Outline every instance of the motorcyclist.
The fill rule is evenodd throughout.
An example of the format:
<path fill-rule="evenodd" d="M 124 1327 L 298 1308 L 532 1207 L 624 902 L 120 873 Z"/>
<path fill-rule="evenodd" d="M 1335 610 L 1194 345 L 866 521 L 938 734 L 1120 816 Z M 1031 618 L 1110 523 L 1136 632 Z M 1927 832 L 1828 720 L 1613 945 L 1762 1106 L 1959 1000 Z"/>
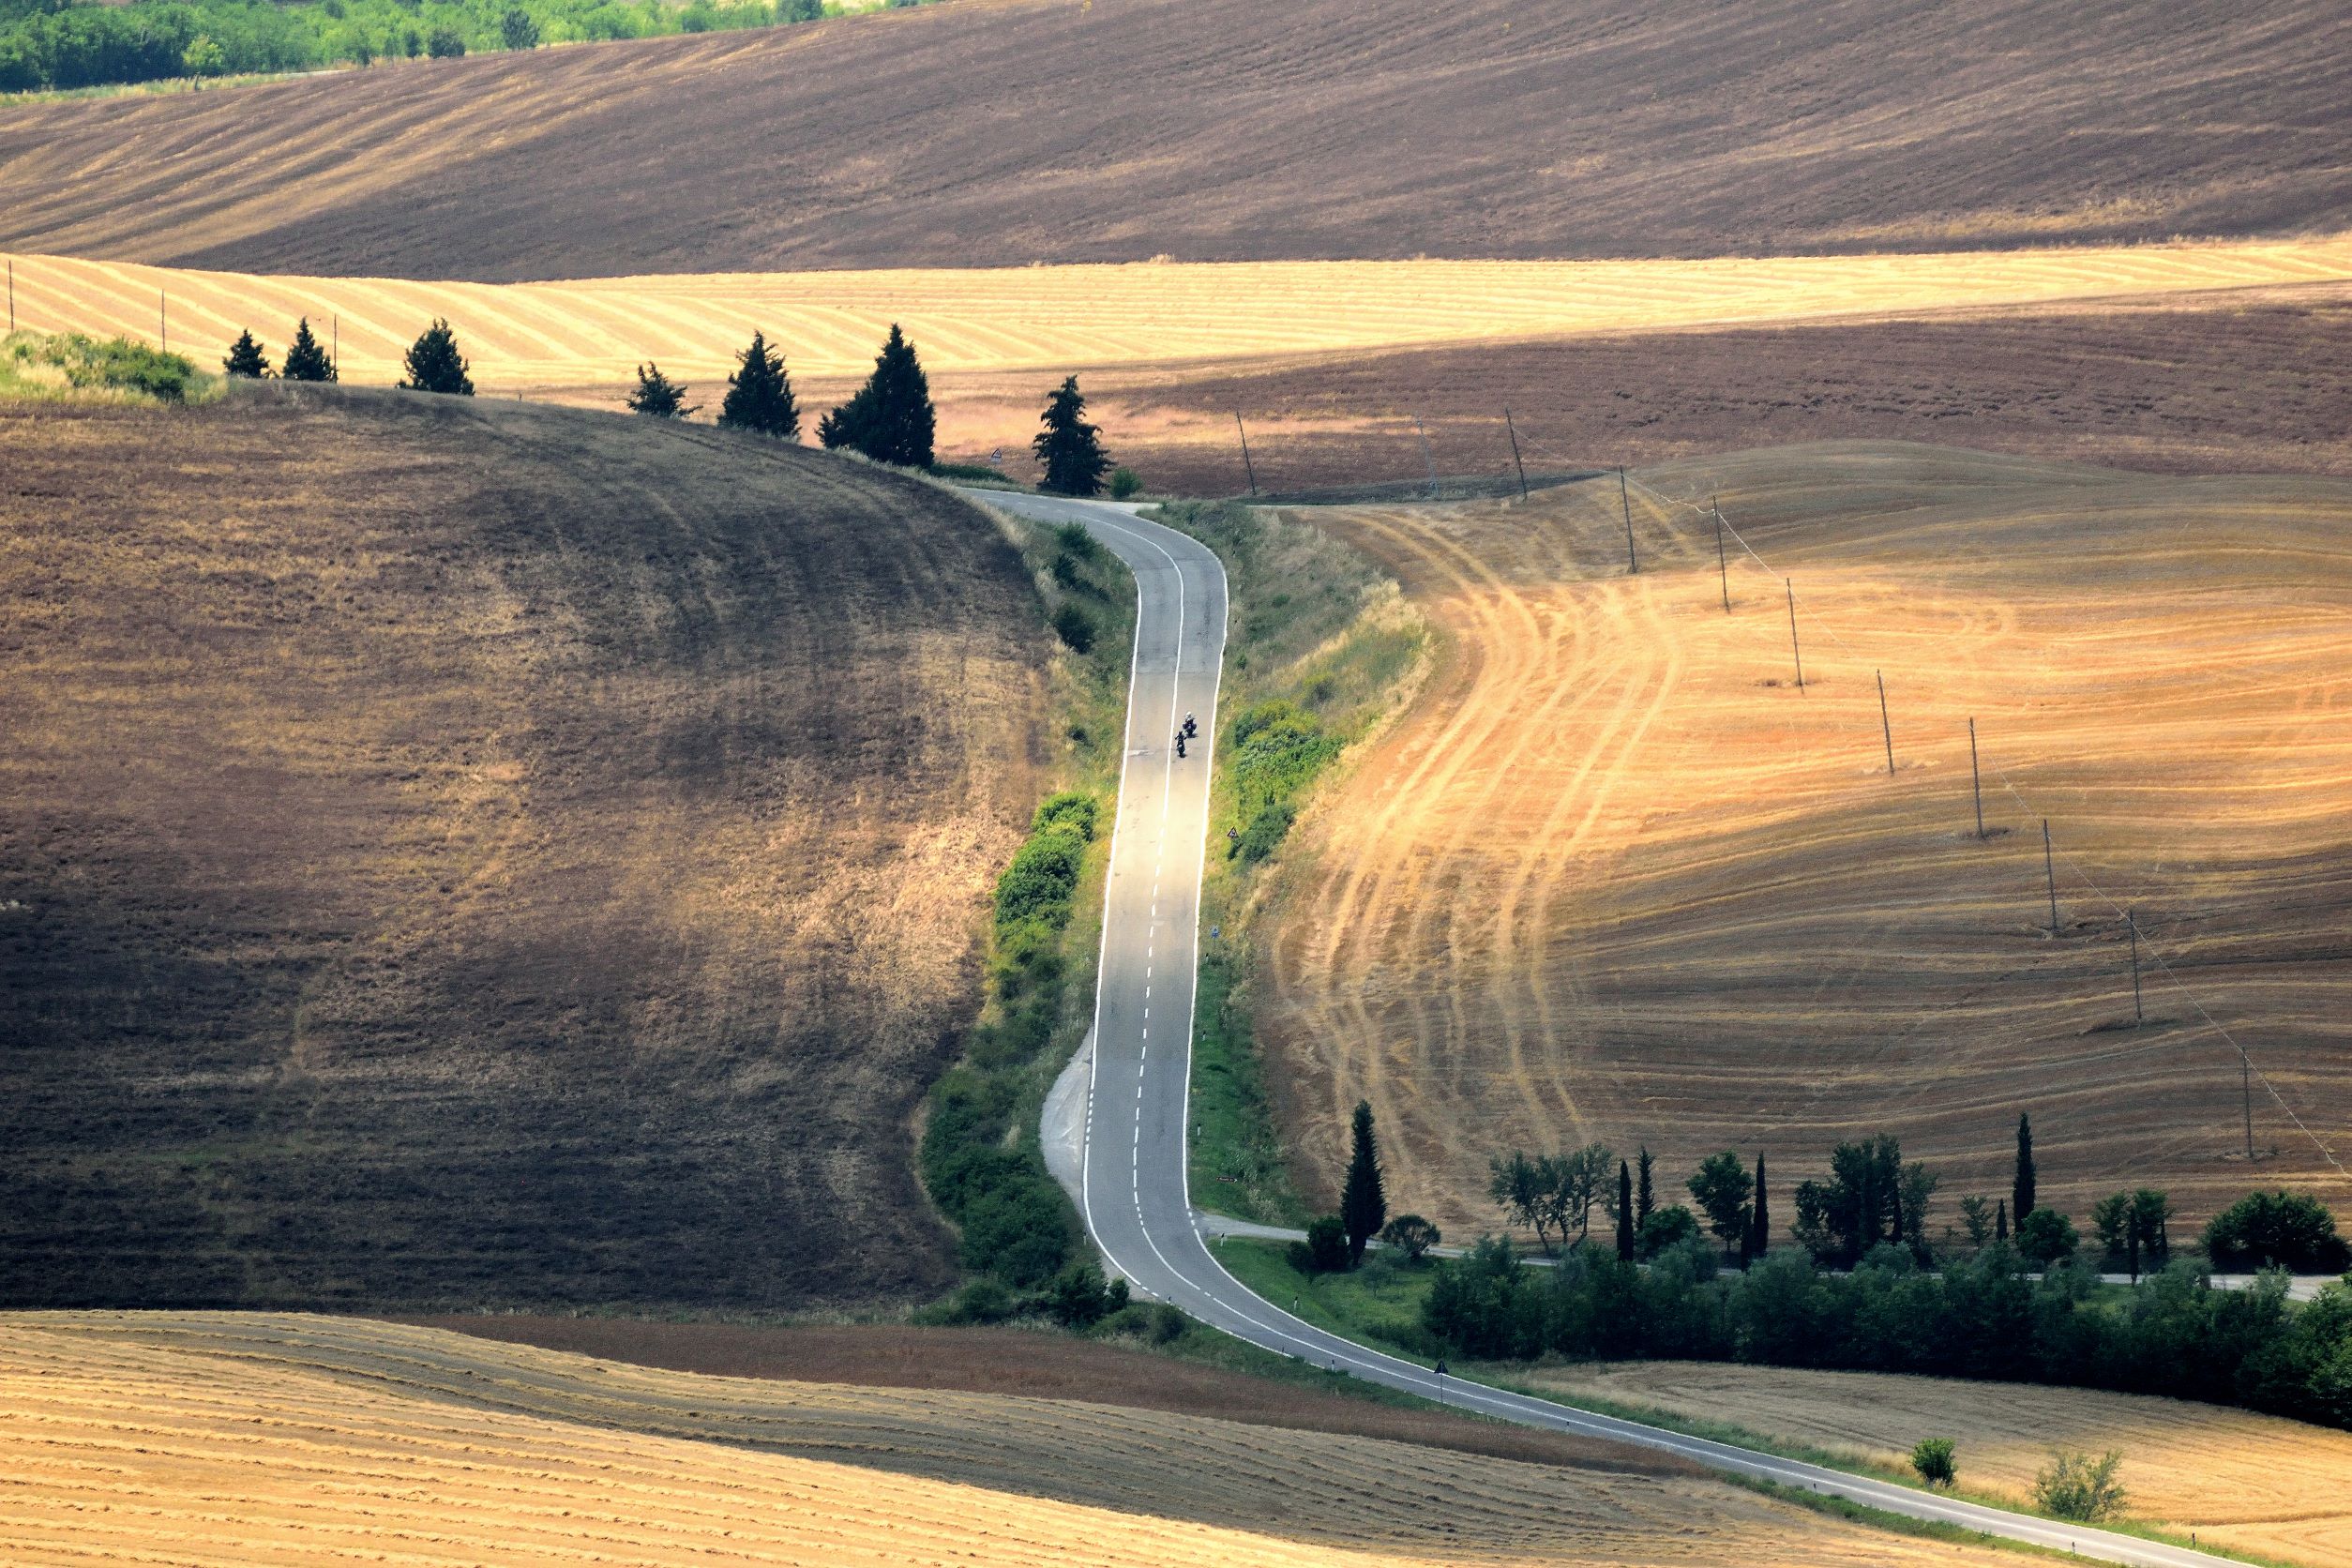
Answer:
<path fill-rule="evenodd" d="M 1193 714 L 1188 711 L 1184 717 L 1183 728 L 1184 734 L 1188 737 L 1195 735 L 1197 731 L 1197 723 Z"/>
<path fill-rule="evenodd" d="M 1182 759 L 1186 756 L 1185 738 L 1184 733 L 1180 731 L 1174 738 L 1175 751 L 1177 758 Z"/>

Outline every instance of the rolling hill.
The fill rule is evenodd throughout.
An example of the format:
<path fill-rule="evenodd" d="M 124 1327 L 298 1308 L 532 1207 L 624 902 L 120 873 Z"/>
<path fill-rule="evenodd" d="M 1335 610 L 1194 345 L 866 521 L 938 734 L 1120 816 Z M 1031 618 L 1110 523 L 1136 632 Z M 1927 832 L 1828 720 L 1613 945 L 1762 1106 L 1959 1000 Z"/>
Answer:
<path fill-rule="evenodd" d="M 1499 1222 L 1485 1192 L 1490 1153 L 1603 1142 L 1656 1153 L 1668 1193 L 1712 1150 L 1769 1153 L 1778 1215 L 1836 1139 L 1887 1131 L 1943 1173 L 1934 1228 L 1966 1193 L 2004 1193 L 2016 1115 L 2033 1114 L 2045 1199 L 2085 1216 L 2091 1199 L 2127 1184 L 2169 1187 L 2188 1228 L 2254 1186 L 2299 1185 L 2343 1208 L 2352 886 L 2344 837 L 2352 487 L 2334 479 L 2175 479 L 1916 445 L 1834 444 L 1666 462 L 1636 474 L 1631 521 L 1643 569 L 1632 576 L 1615 477 L 1541 492 L 1529 504 L 1322 510 L 1317 521 L 1389 565 L 1441 634 L 1439 665 L 1410 712 L 1302 826 L 1274 919 L 1258 1022 L 1289 1137 L 1312 1184 L 1343 1168 L 1349 1108 L 1367 1097 L 1380 1119 L 1392 1204 L 1473 1234 Z M 1727 614 L 1706 503 L 1718 494 L 1730 524 Z M 2125 912 L 2135 912 L 2145 966 L 2145 1022 L 2135 1020 Z M 2058 928 L 2052 934 L 2040 828 L 2046 816 L 2055 840 Z M 1979 729 L 1986 837 L 1975 832 L 1968 719 Z M 2254 1164 L 2246 1160 L 2239 1043 L 2250 1056 Z M 1875 679 L 1883 671 L 1892 726 L 1890 776 Z M 1796 685 L 1789 578 L 1806 681 Z"/>
<path fill-rule="evenodd" d="M 2298 233 L 2352 227 L 2352 64 L 2314 43 L 2341 20 L 2328 3 L 2045 6 L 2019 0 L 1955 8 L 1887 0 L 1831 8 L 1783 0 L 1728 9 L 1685 0 L 1636 14 L 1596 4 L 1381 0 L 972 0 L 814 26 L 397 65 L 232 92 L 0 105 L 0 248 L 240 271 L 505 280 L 645 274 L 1175 260 L 1711 255 L 1966 248 Z"/>
<path fill-rule="evenodd" d="M 668 1304 L 761 1308 L 928 1296 L 953 1277 L 952 1248 L 912 1177 L 911 1117 L 978 1006 L 977 939 L 990 882 L 1018 840 L 1056 753 L 1043 729 L 1049 638 L 1018 557 L 981 515 L 923 484 L 732 433 L 513 403 L 271 384 L 186 411 L 22 404 L 0 412 L 0 637 L 14 671 L 0 698 L 0 1181 L 6 1304 Z"/>
<path fill-rule="evenodd" d="M 1666 1465 L 1644 1470 L 1500 1459 L 1352 1435 L 1301 1432 L 1075 1401 L 691 1376 L 360 1320 L 257 1315 L 15 1315 L 0 1327 L 0 1455 L 12 1483 L 0 1513 L 14 1552 L 29 1560 L 271 1565 L 388 1553 L 412 1562 L 609 1560 L 846 1565 L 1225 1562 L 1258 1568 L 1385 1568 L 1389 1564 L 1636 1564 L 1711 1561 L 1799 1565 L 2001 1561 L 1990 1549 L 1878 1532 Z"/>

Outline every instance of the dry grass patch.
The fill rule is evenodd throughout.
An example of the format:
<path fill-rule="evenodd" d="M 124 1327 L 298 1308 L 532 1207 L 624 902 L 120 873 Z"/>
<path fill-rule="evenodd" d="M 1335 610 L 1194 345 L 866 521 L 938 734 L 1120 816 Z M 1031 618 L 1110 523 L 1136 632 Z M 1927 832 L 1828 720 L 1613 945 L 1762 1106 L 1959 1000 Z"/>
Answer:
<path fill-rule="evenodd" d="M 2342 1135 L 2352 993 L 2344 827 L 2352 734 L 2336 717 L 2352 688 L 2352 489 L 2337 480 L 2175 480 L 1920 447 L 1850 445 L 1748 453 L 1647 471 L 1633 511 L 1645 570 L 1630 578 L 1614 478 L 1541 494 L 1531 504 L 1326 512 L 1323 525 L 1380 557 L 1441 631 L 1440 663 L 1415 709 L 1315 818 L 1275 924 L 1260 1024 L 1303 1172 L 1342 1169 L 1348 1108 L 1368 1097 L 1382 1124 L 1392 1202 L 1464 1234 L 1496 1226 L 1485 1162 L 1504 1148 L 1649 1143 L 1671 1196 L 1703 1154 L 1726 1146 L 1770 1153 L 1777 1214 L 1835 1138 L 1887 1129 L 1945 1174 L 1935 1227 L 1964 1193 L 2003 1191 L 2016 1113 L 2033 1111 L 2044 1198 L 2084 1214 L 2092 1198 L 2129 1184 L 2170 1187 L 2189 1227 L 2254 1185 L 2301 1185 L 2344 1207 Z M 1723 612 L 1711 528 L 1686 503 L 1711 495 L 1778 571 L 1735 562 Z M 2123 909 L 2190 991 L 2149 975 L 2145 1028 L 2133 1025 Z M 2215 1024 L 2245 1042 L 2257 1067 L 2254 1167 L 2243 1158 L 2238 1053 Z M 2061 932 L 2050 936 L 2039 832 L 2045 814 L 2057 837 Z M 1982 731 L 1988 839 L 1974 837 L 1967 718 Z M 1808 686 L 1796 687 L 1781 571 L 1793 575 Z M 1885 671 L 1897 770 L 1888 776 L 1873 671 Z"/>
<path fill-rule="evenodd" d="M 596 1553 L 644 1562 L 1127 1564 L 1197 1560 L 1271 1565 L 1451 1563 L 1863 1563 L 1998 1560 L 1992 1554 L 1872 1532 L 1704 1479 L 1648 1477 L 1517 1463 L 1353 1437 L 1285 1431 L 1064 1401 L 695 1377 L 359 1320 L 279 1317 L 35 1315 L 0 1322 L 0 1449 L 13 1485 L 0 1517 L 19 1552 L 80 1560 L 311 1564 L 329 1555 L 398 1552 L 414 1561 L 550 1560 Z"/>
<path fill-rule="evenodd" d="M 2352 1472 L 2352 1435 L 2241 1410 L 2138 1395 L 1865 1373 L 1812 1371 L 1670 1362 L 1515 1369 L 1510 1376 L 1540 1387 L 1659 1409 L 1688 1419 L 1729 1423 L 1779 1440 L 1840 1453 L 1861 1461 L 1906 1471 L 1911 1445 L 1930 1435 L 1954 1438 L 1962 1486 L 2031 1507 L 2034 1479 L 2054 1446 L 2096 1453 L 2120 1450 L 2132 1516 L 2229 1547 L 2329 1568 L 2352 1562 L 2352 1500 L 2345 1498 L 2343 1478 Z"/>

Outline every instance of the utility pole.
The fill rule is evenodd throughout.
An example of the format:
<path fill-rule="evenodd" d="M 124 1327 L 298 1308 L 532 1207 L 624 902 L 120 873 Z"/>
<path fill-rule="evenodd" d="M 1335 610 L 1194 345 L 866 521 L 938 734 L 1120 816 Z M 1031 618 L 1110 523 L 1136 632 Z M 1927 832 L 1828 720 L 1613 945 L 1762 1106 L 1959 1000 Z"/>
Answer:
<path fill-rule="evenodd" d="M 2048 819 L 2043 821 L 2043 835 L 2044 841 L 2045 862 L 2045 879 L 2048 894 L 2051 920 L 2051 933 L 2055 937 L 2060 934 L 2059 919 L 2055 894 L 2054 865 Z"/>
<path fill-rule="evenodd" d="M 339 383 L 339 313 L 331 313 L 331 337 L 330 368 L 336 380 Z"/>
<path fill-rule="evenodd" d="M 1721 589 L 1723 610 L 1726 614 L 1730 611 L 1727 590 L 1727 570 L 1723 539 L 1723 522 L 1721 518 L 1718 499 L 1711 496 L 1711 511 L 1713 520 L 1719 565 L 1719 581 Z"/>
<path fill-rule="evenodd" d="M 168 320 L 166 296 L 164 291 L 158 290 L 158 315 L 160 344 L 162 352 L 168 354 Z"/>
<path fill-rule="evenodd" d="M 1637 574 L 1638 566 L 1635 550 L 1635 542 L 1630 521 L 1630 505 L 1625 467 L 1621 464 L 1620 468 L 1621 489 L 1621 504 L 1624 520 L 1624 526 L 1628 550 L 1629 574 Z"/>
<path fill-rule="evenodd" d="M 2137 953 L 2136 925 L 2134 912 L 2127 910 L 2127 929 L 2130 939 L 2132 973 L 2134 1005 L 2134 1021 L 2136 1026 L 2144 1021 L 2139 963 Z"/>
<path fill-rule="evenodd" d="M 12 337 L 17 330 L 14 288 L 14 260 L 12 255 L 8 260 L 8 305 L 9 333 Z"/>
<path fill-rule="evenodd" d="M 1528 498 L 1529 491 L 1518 445 L 1515 438 L 1515 427 L 1507 405 L 1503 407 L 1519 490 L 1523 500 Z"/>
<path fill-rule="evenodd" d="M 1804 691 L 1805 684 L 1802 671 L 1801 649 L 1798 642 L 1797 624 L 1793 597 L 1793 584 L 1790 579 L 1784 579 L 1787 593 L 1797 685 L 1801 692 Z"/>
<path fill-rule="evenodd" d="M 1429 498 L 1434 501 L 1438 498 L 1439 487 L 1433 459 L 1423 423 L 1417 413 L 1413 417 L 1423 449 L 1429 481 Z"/>
<path fill-rule="evenodd" d="M 1893 777 L 1895 767 L 1892 748 L 1891 727 L 1882 671 L 1876 671 L 1882 718 L 1882 734 L 1885 743 L 1887 761 L 1890 778 Z"/>
<path fill-rule="evenodd" d="M 2241 1066 L 2241 1090 L 2244 1117 L 2244 1133 L 2247 1157 L 2251 1166 L 2254 1158 L 2254 1152 L 2251 1118 L 2251 1068 L 2250 1060 L 2240 1046 Z"/>
<path fill-rule="evenodd" d="M 1235 409 L 1234 415 L 1241 441 L 1242 453 L 1244 457 L 1250 495 L 1254 497 L 1259 493 L 1254 475 L 1254 468 L 1247 445 L 1245 429 L 1239 412 Z"/>
<path fill-rule="evenodd" d="M 1972 789 L 1975 807 L 1978 837 L 1982 840 L 1985 836 L 1982 807 L 1981 773 L 1979 766 L 1976 729 L 1974 718 L 1968 719 L 1971 758 Z"/>

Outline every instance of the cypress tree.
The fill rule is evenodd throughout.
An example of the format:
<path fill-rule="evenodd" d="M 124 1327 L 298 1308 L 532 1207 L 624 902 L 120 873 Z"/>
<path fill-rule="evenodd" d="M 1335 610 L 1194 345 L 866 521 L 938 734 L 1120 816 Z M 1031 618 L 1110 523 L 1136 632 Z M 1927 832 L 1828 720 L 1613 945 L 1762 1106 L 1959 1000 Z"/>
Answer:
<path fill-rule="evenodd" d="M 1649 1217 L 1654 1207 L 1652 1182 L 1653 1159 L 1643 1145 L 1637 1153 L 1637 1186 L 1636 1201 L 1636 1227 Z"/>
<path fill-rule="evenodd" d="M 739 370 L 731 376 L 717 422 L 722 427 L 746 430 L 797 442 L 800 431 L 797 411 L 780 351 L 769 348 L 758 330 L 739 359 Z"/>
<path fill-rule="evenodd" d="M 1997 1205 L 1995 1239 L 1998 1244 L 2006 1244 L 2010 1237 L 2008 1215 L 2008 1208 L 2006 1200 L 2000 1200 Z"/>
<path fill-rule="evenodd" d="M 2020 1223 L 2037 1208 L 2036 1177 L 2029 1116 L 2021 1112 L 2016 1138 L 2015 1166 L 2010 1211 Z"/>
<path fill-rule="evenodd" d="M 1746 1259 L 1751 1261 L 1766 1255 L 1770 1245 L 1770 1230 L 1769 1209 L 1766 1192 L 1766 1160 L 1763 1154 L 1759 1153 L 1754 1178 L 1754 1196 L 1748 1244 L 1745 1249 Z"/>
<path fill-rule="evenodd" d="M 1633 1181 L 1629 1166 L 1621 1159 L 1616 1233 L 1617 1254 L 1621 1261 L 1632 1262 L 1635 1257 L 1635 1228 Z"/>
<path fill-rule="evenodd" d="M 853 447 L 873 460 L 903 466 L 930 467 L 934 457 L 935 413 L 914 348 L 894 323 L 867 383 L 847 402 L 821 419 L 818 435 L 825 448 Z"/>
<path fill-rule="evenodd" d="M 223 360 L 224 369 L 229 376 L 254 379 L 267 378 L 272 372 L 262 346 L 248 329 L 243 331 Z"/>
<path fill-rule="evenodd" d="M 1110 461 L 1100 446 L 1098 427 L 1083 419 L 1084 401 L 1075 376 L 1070 376 L 1052 396 L 1040 420 L 1045 429 L 1033 441 L 1033 449 L 1047 470 L 1041 489 L 1062 494 L 1088 497 L 1098 492 Z"/>
<path fill-rule="evenodd" d="M 287 351 L 279 379 L 299 382 L 333 382 L 338 380 L 338 370 L 315 339 L 305 317 L 299 322 L 296 332 Z"/>
<path fill-rule="evenodd" d="M 674 382 L 659 371 L 657 365 L 648 364 L 637 368 L 638 388 L 627 397 L 627 406 L 636 414 L 658 418 L 678 419 L 698 411 L 700 405 L 688 406 L 683 402 L 687 386 Z"/>
<path fill-rule="evenodd" d="M 469 375 L 470 363 L 461 357 L 453 332 L 445 319 L 437 317 L 408 351 L 405 361 L 408 378 L 395 384 L 398 388 L 446 395 L 472 396 L 475 390 Z"/>
<path fill-rule="evenodd" d="M 1346 1230 L 1350 1268 L 1360 1263 L 1367 1242 L 1387 1223 L 1381 1174 L 1378 1163 L 1371 1107 L 1362 1100 L 1354 1109 L 1352 1123 L 1352 1152 L 1341 1200 L 1340 1216 Z"/>

